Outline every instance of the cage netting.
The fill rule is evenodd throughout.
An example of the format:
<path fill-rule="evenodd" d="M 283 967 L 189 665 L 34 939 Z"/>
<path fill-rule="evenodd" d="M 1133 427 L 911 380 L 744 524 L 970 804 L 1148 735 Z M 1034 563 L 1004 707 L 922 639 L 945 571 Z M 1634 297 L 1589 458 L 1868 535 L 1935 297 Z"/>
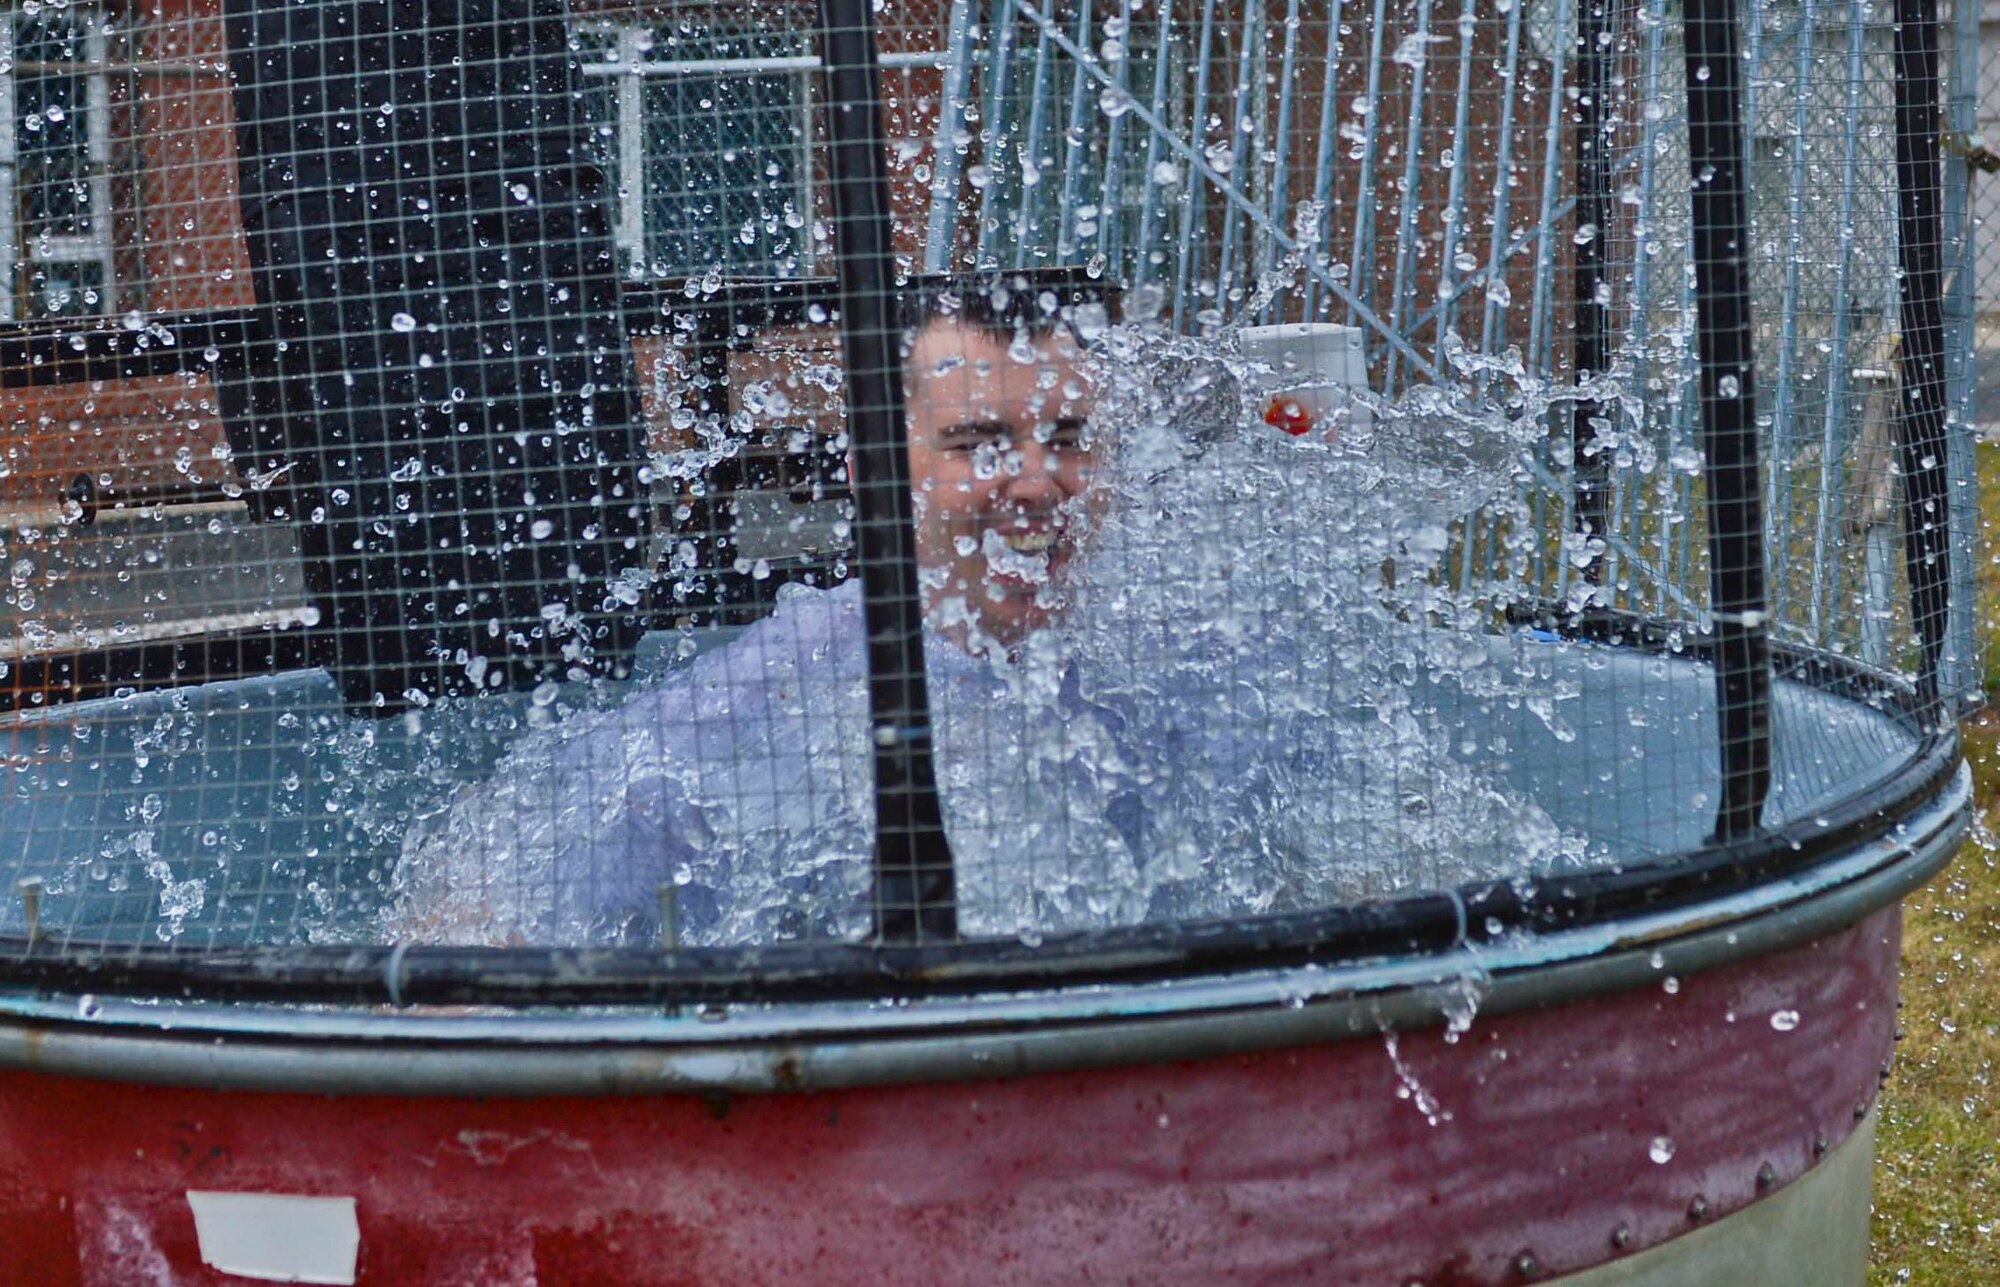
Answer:
<path fill-rule="evenodd" d="M 1937 14 L 1916 0 L 1462 0 L 758 0 L 737 6 L 536 0 L 46 0 L 5 6 L 0 34 L 0 557 L 8 576 L 0 613 L 0 974 L 232 995 L 522 1001 L 906 987 L 903 947 L 974 979 L 1294 951 L 1368 954 L 1506 937 L 1783 871 L 1940 768 L 1953 706 L 1976 686 L 1968 553 L 1949 543 L 1971 488 L 1971 371 L 1966 184 L 1941 154 Z"/>

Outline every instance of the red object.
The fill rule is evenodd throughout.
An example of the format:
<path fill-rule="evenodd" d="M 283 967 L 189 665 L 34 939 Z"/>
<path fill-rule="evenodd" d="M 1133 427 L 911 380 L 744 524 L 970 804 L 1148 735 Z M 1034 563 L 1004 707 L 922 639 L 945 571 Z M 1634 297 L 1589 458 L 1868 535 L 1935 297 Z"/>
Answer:
<path fill-rule="evenodd" d="M 1198 1061 L 1001 1080 L 767 1095 L 521 1099 L 351 1097 L 144 1087 L 17 1071 L 0 1074 L 0 1241 L 20 1281 L 87 1286 L 238 1283 L 201 1265 L 186 1189 L 348 1196 L 357 1199 L 360 1283 L 1123 1282 L 1205 1284 L 1234 1281 L 1513 1283 L 1524 1254 L 1553 1277 L 1665 1240 L 1742 1207 L 1802 1173 L 1852 1129 L 1892 1048 L 1899 914 L 1891 908 L 1813 945 L 1628 992 L 1475 1021 L 1454 1041 L 1439 1029 Z"/>
<path fill-rule="evenodd" d="M 1266 411 L 1264 418 L 1266 423 L 1292 436 L 1302 436 L 1314 429 L 1314 421 L 1310 411 L 1295 399 L 1281 396 L 1273 398 Z"/>

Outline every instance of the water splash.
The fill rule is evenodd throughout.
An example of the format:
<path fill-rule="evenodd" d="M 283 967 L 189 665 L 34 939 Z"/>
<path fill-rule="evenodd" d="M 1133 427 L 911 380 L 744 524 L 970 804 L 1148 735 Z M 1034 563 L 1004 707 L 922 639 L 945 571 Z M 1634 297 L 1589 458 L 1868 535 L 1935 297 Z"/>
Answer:
<path fill-rule="evenodd" d="M 1303 442 L 1268 431 L 1254 412 L 1263 372 L 1221 341 L 1110 327 L 1089 372 L 1113 463 L 1098 481 L 1109 501 L 1065 520 L 1093 524 L 1066 585 L 1041 588 L 1063 604 L 1057 625 L 1012 650 L 927 641 L 939 787 L 956 866 L 959 924 L 968 935 L 1021 937 L 1154 920 L 1292 911 L 1577 862 L 1584 848 L 1537 807 L 1469 770 L 1451 754 L 1433 711 L 1437 686 L 1518 701 L 1523 679 L 1494 665 L 1492 587 L 1474 597 L 1434 575 L 1458 515 L 1513 492 L 1516 459 L 1537 432 L 1515 365 L 1467 363 L 1463 386 L 1416 389 L 1392 404 L 1373 398 L 1353 434 Z M 462 787 L 406 837 L 390 937 L 477 942 L 647 941 L 660 935 L 667 900 L 680 942 L 710 945 L 866 934 L 874 836 L 863 625 L 852 586 L 837 592 L 786 591 L 774 618 L 619 703 L 529 730 L 489 780 Z M 949 604 L 932 627 L 974 624 L 970 609 Z M 1514 373 L 1512 409 L 1481 391 Z M 1010 565 L 1039 559 L 1005 547 L 987 553 Z"/>

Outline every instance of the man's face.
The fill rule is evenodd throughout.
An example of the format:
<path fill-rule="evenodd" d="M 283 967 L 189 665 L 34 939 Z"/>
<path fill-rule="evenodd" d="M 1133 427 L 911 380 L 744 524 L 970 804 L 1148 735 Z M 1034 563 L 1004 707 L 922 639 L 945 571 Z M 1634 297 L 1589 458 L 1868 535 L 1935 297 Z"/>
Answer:
<path fill-rule="evenodd" d="M 1033 343 L 1031 361 L 1019 360 L 1026 351 L 970 326 L 939 322 L 927 326 L 914 345 L 909 366 L 910 466 L 916 494 L 916 536 L 928 610 L 935 624 L 960 637 L 967 625 L 1003 645 L 1011 645 L 1046 623 L 1063 599 L 1065 580 L 1082 527 L 1098 450 L 1085 431 L 1091 401 L 1074 365 L 1075 343 L 1058 334 Z"/>

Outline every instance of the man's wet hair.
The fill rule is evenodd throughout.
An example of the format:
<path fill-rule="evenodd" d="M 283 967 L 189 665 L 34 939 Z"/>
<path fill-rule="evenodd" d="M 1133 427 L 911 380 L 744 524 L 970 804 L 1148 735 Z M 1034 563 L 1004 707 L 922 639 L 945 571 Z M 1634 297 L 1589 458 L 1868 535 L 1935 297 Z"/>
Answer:
<path fill-rule="evenodd" d="M 908 346 L 925 327 L 942 321 L 977 330 L 1007 345 L 1023 334 L 1037 341 L 1062 331 L 1081 343 L 1086 337 L 1079 333 L 1080 317 L 1096 316 L 1099 326 L 1115 317 L 1119 294 L 1115 286 L 1080 269 L 1035 269 L 928 275 L 906 285 L 901 298 L 902 320 Z"/>

